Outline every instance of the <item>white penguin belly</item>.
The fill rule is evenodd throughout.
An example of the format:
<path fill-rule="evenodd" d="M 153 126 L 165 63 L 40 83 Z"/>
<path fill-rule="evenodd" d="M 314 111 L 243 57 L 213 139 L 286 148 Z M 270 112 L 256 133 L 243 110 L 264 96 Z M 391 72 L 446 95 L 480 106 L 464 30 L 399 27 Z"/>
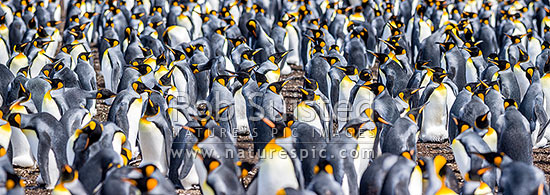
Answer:
<path fill-rule="evenodd" d="M 62 119 L 61 118 L 61 114 L 58 106 L 54 99 L 51 96 L 50 91 L 49 90 L 44 96 L 44 98 L 42 102 L 42 112 L 45 112 L 49 113 L 53 116 L 58 120 Z"/>
<path fill-rule="evenodd" d="M 423 181 L 422 172 L 419 166 L 418 165 L 414 167 L 413 171 L 410 176 L 409 184 L 408 188 L 410 195 L 421 195 L 423 191 L 422 182 Z"/>
<path fill-rule="evenodd" d="M 52 149 L 49 150 L 48 159 L 48 176 L 46 177 L 49 177 L 50 182 L 51 183 L 46 185 L 46 189 L 53 189 L 56 184 L 60 174 L 57 164 L 56 157 Z"/>
<path fill-rule="evenodd" d="M 195 164 L 193 164 L 190 170 L 190 171 L 187 176 L 180 180 L 184 189 L 190 189 L 195 185 L 199 184 L 199 179 Z M 180 171 L 179 169 L 178 171 Z"/>
<path fill-rule="evenodd" d="M 451 148 L 453 152 L 454 157 L 460 172 L 461 176 L 464 177 L 466 173 L 470 170 L 470 158 L 467 153 L 463 145 L 463 144 L 456 140 L 454 140 L 451 145 Z"/>
<path fill-rule="evenodd" d="M 477 82 L 478 78 L 478 75 L 477 70 L 471 58 L 469 58 L 466 63 L 466 83 L 468 83 Z"/>
<path fill-rule="evenodd" d="M 246 108 L 246 101 L 243 95 L 242 94 L 242 88 L 238 90 L 237 90 L 234 96 L 235 104 L 234 103 L 235 114 L 238 131 L 243 132 L 241 131 L 246 131 L 250 128 L 249 127 Z"/>
<path fill-rule="evenodd" d="M 46 56 L 41 53 L 38 53 L 37 55 L 32 62 L 32 63 L 30 66 L 30 77 L 32 78 L 37 77 L 42 69 L 46 64 L 51 63 L 51 62 Z"/>
<path fill-rule="evenodd" d="M 304 101 L 295 110 L 295 115 L 298 121 L 306 123 L 316 128 L 321 131 L 319 133 L 323 136 L 325 136 L 323 131 L 324 129 L 321 121 L 319 116 L 315 110 L 311 107 L 307 105 L 306 106 Z"/>
<path fill-rule="evenodd" d="M 7 46 L 6 41 L 2 38 L 1 40 L 0 38 L 1 43 L 0 44 L 0 63 L 5 65 L 8 62 L 10 55 L 9 55 L 10 53 L 8 49 L 9 46 Z"/>
<path fill-rule="evenodd" d="M 358 91 L 356 96 L 354 100 L 352 108 L 353 112 L 351 115 L 351 119 L 353 119 L 361 116 L 361 115 L 366 109 L 371 108 L 371 106 L 376 95 L 371 91 L 365 88 L 360 88 Z"/>
<path fill-rule="evenodd" d="M 357 155 L 355 158 L 354 162 L 357 175 L 358 182 L 360 183 L 361 177 L 364 172 L 368 168 L 370 160 L 374 160 L 374 150 L 375 134 L 370 133 L 370 131 L 366 131 L 360 135 L 357 140 L 358 145 L 357 148 Z"/>
<path fill-rule="evenodd" d="M 427 37 L 429 37 L 432 33 L 431 28 L 431 24 L 428 23 L 428 21 L 420 21 L 419 24 L 420 31 L 419 34 L 419 40 L 421 44 Z"/>
<path fill-rule="evenodd" d="M 109 56 L 109 50 L 111 49 L 107 49 L 104 53 L 101 60 L 101 72 L 104 78 L 105 88 L 111 90 L 111 91 L 115 91 L 117 90 L 113 90 L 112 81 L 112 63 Z"/>
<path fill-rule="evenodd" d="M 270 160 L 264 160 L 261 165 L 262 168 L 259 170 L 258 181 L 258 186 L 261 186 L 262 190 L 262 194 L 275 194 L 279 189 L 290 187 L 288 188 L 298 189 L 299 187 L 294 168 L 292 161 L 288 155 L 283 158 L 279 158 L 279 154 L 273 153 L 273 155 L 268 157 Z M 284 150 L 281 150 L 280 152 L 287 154 Z"/>
<path fill-rule="evenodd" d="M 438 142 L 442 141 L 448 137 L 447 128 L 447 123 L 448 119 L 447 114 L 447 89 L 442 85 L 434 90 L 428 99 L 428 103 L 425 108 L 423 112 L 423 118 L 421 130 L 420 139 L 424 141 L 434 141 Z"/>
<path fill-rule="evenodd" d="M 165 174 L 167 170 L 166 154 L 165 150 L 164 137 L 160 129 L 153 123 L 142 118 L 139 123 L 139 128 L 140 146 L 142 153 L 142 160 L 141 164 L 144 165 L 148 164 L 152 164 L 156 165 L 159 169 L 159 171 Z"/>
<path fill-rule="evenodd" d="M 131 151 L 133 155 L 133 157 L 137 157 L 138 153 L 139 155 L 139 150 L 137 146 L 137 137 L 139 125 L 139 121 L 141 117 L 143 100 L 141 99 L 135 99 L 130 106 L 127 113 L 129 129 L 128 134 L 128 140 L 130 143 L 131 147 Z"/>
<path fill-rule="evenodd" d="M 170 43 L 171 46 L 174 47 L 184 42 L 190 42 L 191 40 L 190 36 L 186 28 L 181 26 L 171 26 L 165 31 L 169 34 L 166 35 L 169 37 Z"/>
<path fill-rule="evenodd" d="M 11 127 L 9 123 L 3 124 L 5 125 L 0 126 L 0 146 L 4 147 L 6 149 L 9 147 L 10 141 L 12 135 L 12 131 Z"/>
<path fill-rule="evenodd" d="M 31 147 L 28 140 L 27 139 L 21 129 L 20 129 L 16 127 L 12 127 L 11 144 L 12 144 L 13 154 L 13 160 L 12 164 L 16 166 L 25 167 L 31 167 L 35 165 L 34 159 L 32 155 Z"/>
<path fill-rule="evenodd" d="M 299 40 L 298 33 L 294 27 L 290 27 L 288 25 L 286 29 L 288 34 L 287 36 L 289 41 L 289 45 L 288 49 L 292 49 L 292 51 L 288 54 L 287 63 L 290 64 L 298 65 L 300 64 L 299 47 Z"/>
<path fill-rule="evenodd" d="M 30 146 L 31 152 L 34 159 L 38 159 L 37 155 L 38 151 L 39 140 L 37 135 L 35 131 L 34 130 L 26 129 L 21 129 L 23 133 L 26 137 Z"/>
<path fill-rule="evenodd" d="M 544 97 L 544 106 L 546 113 L 550 113 L 550 75 L 545 75 L 545 76 L 541 78 L 540 83 L 541 81 L 541 86 Z"/>

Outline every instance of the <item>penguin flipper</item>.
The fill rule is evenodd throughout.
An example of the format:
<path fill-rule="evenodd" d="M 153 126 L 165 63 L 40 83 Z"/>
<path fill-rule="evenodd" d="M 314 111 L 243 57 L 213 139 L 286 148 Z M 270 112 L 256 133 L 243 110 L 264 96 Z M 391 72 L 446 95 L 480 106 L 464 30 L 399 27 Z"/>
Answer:
<path fill-rule="evenodd" d="M 548 120 L 548 116 L 541 104 L 536 104 L 535 106 L 534 113 L 537 121 L 541 124 L 541 128 L 539 130 L 536 141 L 538 143 L 543 137 L 545 135 L 546 129 L 550 123 L 550 120 Z M 535 144 L 537 143 L 532 143 Z"/>

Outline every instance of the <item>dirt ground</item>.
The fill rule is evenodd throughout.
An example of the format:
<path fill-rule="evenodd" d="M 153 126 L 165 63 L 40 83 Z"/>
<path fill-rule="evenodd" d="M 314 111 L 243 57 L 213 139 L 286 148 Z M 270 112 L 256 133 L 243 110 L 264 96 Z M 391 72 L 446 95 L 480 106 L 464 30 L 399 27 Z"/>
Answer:
<path fill-rule="evenodd" d="M 454 160 L 454 157 L 447 141 L 444 143 L 418 143 L 417 147 L 419 155 L 432 157 L 439 154 L 445 157 L 448 161 L 447 165 L 453 170 L 459 181 L 461 184 L 463 180 L 458 172 L 458 168 Z M 298 87 L 303 85 L 302 80 L 303 72 L 299 68 L 293 66 L 293 73 L 284 77 L 285 78 L 293 78 L 283 89 L 282 95 L 285 97 L 285 101 L 287 105 L 287 112 L 292 112 L 299 102 L 300 94 Z M 26 184 L 26 194 L 51 194 L 51 191 L 38 186 L 35 181 L 39 173 L 39 169 L 23 168 L 15 167 L 16 173 L 24 179 Z M 534 164 L 545 172 L 546 180 L 548 183 L 550 180 L 550 148 L 546 148 L 542 149 L 534 149 Z M 98 114 L 93 118 L 100 121 L 104 121 L 106 120 L 109 107 L 101 101 L 98 101 L 97 108 Z M 238 149 L 247 151 L 253 147 L 251 138 L 247 136 L 239 136 L 237 146 Z M 104 87 L 103 77 L 99 73 L 99 63 L 97 50 L 94 49 L 94 61 L 97 74 L 98 87 L 100 88 Z M 177 190 L 177 194 L 200 194 L 200 191 L 197 186 L 196 189 L 190 190 Z M 257 171 L 253 170 L 243 182 L 248 184 Z M 258 161 L 257 157 L 252 159 L 240 159 L 246 162 L 256 163 Z"/>

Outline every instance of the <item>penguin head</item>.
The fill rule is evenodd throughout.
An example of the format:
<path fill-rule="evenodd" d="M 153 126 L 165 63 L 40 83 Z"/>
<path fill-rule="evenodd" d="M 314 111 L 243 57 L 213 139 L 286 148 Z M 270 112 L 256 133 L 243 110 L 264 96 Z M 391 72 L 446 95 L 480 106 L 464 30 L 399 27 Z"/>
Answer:
<path fill-rule="evenodd" d="M 104 40 L 108 43 L 110 47 L 115 47 L 119 45 L 119 41 L 116 39 L 104 38 Z"/>
<path fill-rule="evenodd" d="M 108 89 L 101 89 L 97 91 L 96 95 L 96 99 L 106 99 L 111 98 L 116 96 L 117 95 L 110 90 Z"/>
<path fill-rule="evenodd" d="M 477 47 L 473 46 L 475 47 L 464 48 L 464 50 L 466 50 L 470 55 L 472 57 L 482 56 L 482 54 L 481 50 Z"/>
<path fill-rule="evenodd" d="M 257 32 L 258 34 L 257 30 L 259 23 L 258 25 L 257 21 L 252 19 L 253 20 L 249 20 L 246 24 L 246 27 L 251 34 L 255 37 L 257 37 Z"/>
<path fill-rule="evenodd" d="M 289 126 L 288 128 L 283 120 L 279 120 L 273 121 L 267 118 L 262 118 L 261 120 L 269 127 L 271 128 L 274 139 L 281 138 L 286 138 L 291 136 L 292 135 L 292 131 Z"/>
<path fill-rule="evenodd" d="M 230 79 L 234 78 L 236 76 L 224 75 L 219 75 L 215 77 L 214 82 L 217 83 L 222 84 L 220 85 L 225 86 L 227 87 L 230 81 Z"/>
<path fill-rule="evenodd" d="M 207 155 L 202 155 L 201 154 L 203 163 L 206 168 L 208 173 L 210 173 L 219 167 L 222 166 L 221 162 L 216 159 L 211 157 Z"/>
<path fill-rule="evenodd" d="M 341 70 L 346 74 L 344 75 L 353 76 L 358 74 L 357 68 L 355 66 L 349 65 L 347 66 L 342 66 L 344 67 L 338 66 L 333 66 L 336 67 L 336 68 Z"/>
<path fill-rule="evenodd" d="M 318 174 L 322 172 L 333 175 L 332 174 L 334 173 L 334 169 L 333 167 L 327 159 L 323 158 L 318 161 L 317 165 L 314 166 L 314 171 L 313 169 L 314 174 Z"/>
<path fill-rule="evenodd" d="M 379 83 L 372 83 L 365 86 L 365 87 L 370 90 L 376 95 L 377 95 L 381 94 L 385 89 L 386 91 L 386 87 L 383 84 Z"/>
<path fill-rule="evenodd" d="M 517 44 L 521 43 L 521 39 L 525 36 L 525 34 L 519 35 L 513 35 L 505 34 L 510 40 L 512 43 L 513 44 Z"/>
<path fill-rule="evenodd" d="M 10 125 L 16 127 L 21 127 L 21 117 L 22 117 L 20 113 L 13 113 L 8 116 L 8 120 L 7 120 Z"/>
<path fill-rule="evenodd" d="M 481 88 L 481 85 L 480 88 L 477 89 L 473 92 L 472 97 L 477 97 L 481 99 L 481 101 L 484 101 L 486 93 L 486 89 L 485 88 Z"/>
<path fill-rule="evenodd" d="M 260 48 L 255 50 L 252 49 L 246 50 L 241 54 L 241 58 L 244 59 L 251 61 L 255 61 L 253 60 L 255 55 L 262 50 L 264 49 Z"/>
<path fill-rule="evenodd" d="M 457 45 L 453 42 L 447 42 L 441 43 L 443 42 L 437 42 L 437 44 L 439 44 L 442 49 L 442 52 L 446 52 L 449 51 L 455 47 Z"/>
<path fill-rule="evenodd" d="M 521 63 L 529 61 L 529 58 L 530 60 L 529 54 L 524 51 L 522 50 L 524 49 L 519 48 L 519 56 L 518 63 Z"/>
<path fill-rule="evenodd" d="M 516 108 L 517 110 L 518 106 L 517 102 L 512 99 L 505 99 L 504 102 L 504 109 L 507 109 L 509 107 Z"/>
<path fill-rule="evenodd" d="M 245 85 L 250 79 L 250 75 L 246 72 L 241 72 L 243 71 L 239 72 L 238 72 L 236 77 L 237 81 L 238 81 L 243 85 Z"/>
<path fill-rule="evenodd" d="M 192 127 L 186 126 L 183 127 L 183 128 L 188 131 L 192 133 L 198 140 L 198 142 L 201 142 L 212 135 L 213 134 L 211 130 L 205 127 L 199 126 Z"/>
<path fill-rule="evenodd" d="M 236 47 L 244 43 L 246 43 L 246 41 L 244 37 L 240 36 L 237 38 L 226 38 L 232 43 L 233 47 Z"/>
<path fill-rule="evenodd" d="M 358 138 L 361 134 L 361 129 L 370 121 L 364 121 L 357 119 L 358 120 L 353 119 L 349 121 L 348 121 L 342 130 L 347 134 L 352 137 L 354 138 Z M 374 135 L 376 133 L 376 129 L 374 129 L 373 131 Z"/>
<path fill-rule="evenodd" d="M 512 66 L 511 65 L 508 61 L 504 60 L 489 60 L 489 62 L 490 62 L 498 67 L 500 71 L 503 71 L 508 69 Z"/>
<path fill-rule="evenodd" d="M 302 101 L 305 101 L 314 100 L 315 96 L 315 92 L 313 90 L 300 87 L 300 89 L 299 87 L 302 97 Z"/>
<path fill-rule="evenodd" d="M 137 81 L 132 83 L 132 89 L 138 93 L 139 94 L 146 92 L 150 93 L 152 92 L 151 89 L 144 85 L 142 82 Z"/>
<path fill-rule="evenodd" d="M 367 69 L 363 69 L 359 74 L 359 79 L 366 82 L 371 82 L 373 78 L 373 76 L 371 70 Z"/>
<path fill-rule="evenodd" d="M 63 88 L 64 84 L 63 86 L 63 81 L 59 79 L 44 79 L 49 82 L 52 90 L 56 90 L 62 88 Z"/>
<path fill-rule="evenodd" d="M 263 74 L 256 72 L 254 75 L 256 82 L 258 86 L 262 86 L 263 84 L 268 83 L 267 76 L 266 78 L 265 74 Z"/>
<path fill-rule="evenodd" d="M 477 117 L 474 123 L 475 127 L 479 129 L 486 129 L 488 128 L 490 123 L 489 120 L 489 116 L 488 116 L 490 112 L 489 111 L 484 114 Z"/>
<path fill-rule="evenodd" d="M 82 52 L 84 53 L 80 53 L 78 56 L 78 59 L 81 60 L 88 62 L 91 57 L 92 57 L 92 53 L 90 52 Z"/>
<path fill-rule="evenodd" d="M 140 170 L 140 172 L 144 175 L 142 176 L 149 177 L 153 176 L 154 172 L 158 170 L 158 169 L 155 165 L 151 164 L 147 164 L 147 165 L 141 167 Z"/>
<path fill-rule="evenodd" d="M 323 58 L 328 62 L 330 66 L 334 66 L 336 63 L 340 62 L 339 58 L 331 56 L 320 56 Z"/>
<path fill-rule="evenodd" d="M 457 118 L 453 116 L 453 121 L 457 128 L 460 132 L 461 133 L 471 128 L 473 127 L 465 121 L 464 121 L 461 119 Z"/>
<path fill-rule="evenodd" d="M 137 64 L 140 63 L 136 61 L 132 62 L 132 64 L 133 66 L 129 67 L 136 70 L 142 75 L 146 75 L 152 71 L 152 70 L 151 66 L 150 66 L 146 64 Z M 136 64 L 138 65 L 135 65 L 134 64 Z"/>
<path fill-rule="evenodd" d="M 447 75 L 445 72 L 441 71 L 434 71 L 433 75 L 432 76 L 432 80 L 433 82 L 438 84 L 442 83 L 444 79 Z"/>
<path fill-rule="evenodd" d="M 380 38 L 380 42 L 381 41 L 385 44 L 386 44 L 389 49 L 396 55 L 404 55 L 406 54 L 406 50 L 402 47 L 395 43 L 393 43 L 393 44 L 385 40 L 381 40 Z"/>
<path fill-rule="evenodd" d="M 405 159 L 413 160 L 413 158 L 415 155 L 415 150 L 413 149 L 409 151 L 405 151 L 401 153 L 401 156 L 407 158 Z"/>
<path fill-rule="evenodd" d="M 530 67 L 525 70 L 527 79 L 532 83 L 533 81 L 534 76 L 535 76 L 539 75 L 538 71 L 538 67 Z"/>
<path fill-rule="evenodd" d="M 102 134 L 104 126 L 98 122 L 94 120 L 92 120 L 81 129 L 77 129 L 75 132 L 75 136 L 77 137 L 77 140 L 81 138 L 85 140 L 83 149 L 85 150 L 94 143 L 98 141 L 100 138 Z"/>
<path fill-rule="evenodd" d="M 3 146 L 0 146 L 0 157 L 4 157 L 2 156 L 6 155 L 7 151 L 6 150 Z"/>
<path fill-rule="evenodd" d="M 226 26 L 224 27 L 220 27 L 214 30 L 215 33 L 223 36 L 224 34 L 225 36 L 225 33 L 228 27 L 229 27 L 231 26 Z"/>
<path fill-rule="evenodd" d="M 52 74 L 54 71 L 54 65 L 52 64 L 47 64 L 42 68 L 41 72 L 45 77 L 46 78 L 50 78 L 54 75 Z"/>
<path fill-rule="evenodd" d="M 143 115 L 144 119 L 146 117 L 150 117 L 158 115 L 160 111 L 160 106 L 156 104 L 150 99 L 147 102 L 146 109 Z"/>
<path fill-rule="evenodd" d="M 411 98 L 421 89 L 423 88 L 412 89 L 414 88 L 408 88 L 400 91 L 397 95 L 401 100 L 407 103 L 409 103 L 410 98 Z"/>
<path fill-rule="evenodd" d="M 122 180 L 129 183 L 133 186 L 139 189 L 141 193 L 146 194 L 151 191 L 159 185 L 157 184 L 159 184 L 157 179 L 150 177 L 141 177 L 136 179 L 132 178 L 125 178 Z"/>
<path fill-rule="evenodd" d="M 407 117 L 415 123 L 419 122 L 418 121 L 418 118 L 419 116 L 422 112 L 425 107 L 425 105 L 417 108 L 414 108 L 407 112 L 406 115 Z"/>
<path fill-rule="evenodd" d="M 270 61 L 275 64 L 279 64 L 291 50 L 283 52 L 278 52 L 269 56 L 268 59 Z"/>
<path fill-rule="evenodd" d="M 391 126 L 392 124 L 382 117 L 377 111 L 370 108 L 366 108 L 364 112 L 365 114 L 371 121 L 381 123 L 386 125 L 390 125 Z"/>
<path fill-rule="evenodd" d="M 21 98 L 21 101 L 26 101 L 30 100 L 31 96 L 31 92 L 25 88 L 23 83 L 20 82 L 19 85 L 18 98 L 18 99 Z"/>
<path fill-rule="evenodd" d="M 489 167 L 482 168 L 475 170 L 477 169 L 470 169 L 467 173 L 466 172 L 464 177 L 465 181 L 481 181 L 483 174 L 484 174 L 492 169 L 492 167 L 488 166 Z"/>
<path fill-rule="evenodd" d="M 23 43 L 14 45 L 13 50 L 14 52 L 21 53 L 25 51 L 25 49 L 29 42 L 27 42 Z"/>
<path fill-rule="evenodd" d="M 78 175 L 79 177 L 78 171 L 74 169 L 70 166 L 68 165 L 64 165 L 61 172 L 60 177 L 60 183 L 62 184 L 66 183 L 70 183 L 74 181 L 78 180 Z"/>
<path fill-rule="evenodd" d="M 504 164 L 511 162 L 512 160 L 503 152 L 498 153 L 494 152 L 489 152 L 491 153 L 482 153 L 484 154 L 476 153 L 472 153 L 475 155 L 484 159 L 491 164 L 492 164 L 499 168 Z"/>
<path fill-rule="evenodd" d="M 274 93 L 276 94 L 280 94 L 280 93 L 282 89 L 288 82 L 288 80 L 284 81 L 280 81 L 269 84 L 268 89 Z"/>
<path fill-rule="evenodd" d="M 12 190 L 13 189 L 20 187 L 21 188 L 25 187 L 25 184 L 23 179 L 22 179 L 17 175 L 13 173 L 7 172 L 6 171 L 7 177 L 6 175 L 5 185 L 4 185 L 6 189 L 8 192 Z"/>
<path fill-rule="evenodd" d="M 303 88 L 308 89 L 315 91 L 315 90 L 319 89 L 318 82 L 316 80 L 309 78 L 304 77 L 304 81 L 303 84 L 304 82 Z"/>
<path fill-rule="evenodd" d="M 541 43 L 541 50 L 546 50 L 544 49 L 550 48 L 550 42 L 546 41 L 543 41 L 542 45 Z"/>
<path fill-rule="evenodd" d="M 387 54 L 381 53 L 376 53 L 369 50 L 368 52 L 372 54 L 376 59 L 378 61 L 379 65 L 385 64 L 389 59 L 389 56 Z"/>
<path fill-rule="evenodd" d="M 418 70 L 425 70 L 427 66 L 431 61 L 432 60 L 426 60 L 428 61 L 422 60 L 418 60 L 415 64 L 415 69 Z"/>
<path fill-rule="evenodd" d="M 466 84 L 464 88 L 466 90 L 472 93 L 474 92 L 477 87 L 479 83 L 473 82 Z"/>
<path fill-rule="evenodd" d="M 240 178 L 244 178 L 248 176 L 251 171 L 253 170 L 254 166 L 254 164 L 247 162 L 239 161 L 235 164 L 241 169 L 241 174 L 239 176 Z"/>

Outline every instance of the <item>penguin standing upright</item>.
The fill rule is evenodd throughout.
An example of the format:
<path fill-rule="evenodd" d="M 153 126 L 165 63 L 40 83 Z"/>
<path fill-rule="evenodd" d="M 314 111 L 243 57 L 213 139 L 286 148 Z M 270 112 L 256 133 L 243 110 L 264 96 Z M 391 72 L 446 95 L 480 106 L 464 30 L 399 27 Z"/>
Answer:
<path fill-rule="evenodd" d="M 140 139 L 139 142 L 141 150 L 142 159 L 142 164 L 154 164 L 164 175 L 168 171 L 170 150 L 172 145 L 172 133 L 171 124 L 166 117 L 166 114 L 160 105 L 156 105 L 150 98 L 146 104 L 146 109 L 139 122 L 139 135 Z"/>
<path fill-rule="evenodd" d="M 431 141 L 440 142 L 448 138 L 448 132 L 449 111 L 455 99 L 454 91 L 443 81 L 447 75 L 443 72 L 435 72 L 432 77 L 432 82 L 424 92 L 422 99 L 427 103 L 422 114 L 422 121 L 420 127 L 420 135 L 419 139 L 423 141 Z"/>

